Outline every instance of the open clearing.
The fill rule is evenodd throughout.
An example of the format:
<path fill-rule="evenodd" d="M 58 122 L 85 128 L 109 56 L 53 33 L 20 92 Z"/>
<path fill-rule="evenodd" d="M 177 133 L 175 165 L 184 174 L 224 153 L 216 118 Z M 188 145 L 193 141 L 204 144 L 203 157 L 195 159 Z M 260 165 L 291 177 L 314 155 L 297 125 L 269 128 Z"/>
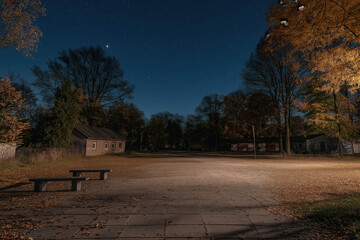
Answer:
<path fill-rule="evenodd" d="M 224 153 L 150 153 L 83 158 L 0 169 L 0 238 L 4 239 L 19 238 L 23 236 L 39 239 L 57 238 L 62 239 L 222 239 L 316 239 L 333 238 L 330 231 L 316 229 L 316 225 L 304 222 L 296 211 L 296 207 L 304 203 L 330 199 L 346 193 L 359 192 L 360 177 L 360 162 L 355 158 L 338 159 L 318 158 L 302 158 L 282 159 L 278 156 L 258 156 L 258 160 L 248 156 Z M 77 168 L 110 168 L 114 171 L 109 174 L 109 180 L 83 182 L 83 189 L 79 192 L 69 192 L 65 190 L 71 188 L 65 183 L 49 183 L 49 192 L 33 193 L 33 185 L 28 183 L 28 178 L 46 176 L 70 176 L 68 170 Z M 97 179 L 99 174 L 85 174 Z"/>

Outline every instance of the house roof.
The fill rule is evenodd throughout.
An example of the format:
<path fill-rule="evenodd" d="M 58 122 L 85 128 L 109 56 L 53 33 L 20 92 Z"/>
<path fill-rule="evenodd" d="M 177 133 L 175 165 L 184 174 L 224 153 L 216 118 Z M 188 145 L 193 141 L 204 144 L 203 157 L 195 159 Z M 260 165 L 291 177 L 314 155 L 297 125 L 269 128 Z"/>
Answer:
<path fill-rule="evenodd" d="M 125 140 L 121 135 L 114 131 L 110 129 L 105 128 L 88 126 L 83 124 L 77 124 L 74 128 L 74 134 L 79 133 L 85 138 L 90 139 L 110 140 Z"/>

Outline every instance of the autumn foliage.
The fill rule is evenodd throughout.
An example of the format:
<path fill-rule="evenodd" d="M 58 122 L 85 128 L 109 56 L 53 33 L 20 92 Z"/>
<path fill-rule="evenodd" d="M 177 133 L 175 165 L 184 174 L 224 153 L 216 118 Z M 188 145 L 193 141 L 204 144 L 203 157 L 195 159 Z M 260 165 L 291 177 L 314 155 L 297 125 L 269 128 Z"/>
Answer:
<path fill-rule="evenodd" d="M 2 0 L 0 4 L 0 48 L 14 47 L 18 50 L 22 51 L 26 55 L 31 55 L 32 51 L 36 50 L 36 45 L 42 35 L 42 33 L 36 24 L 36 21 L 39 15 L 45 15 L 45 9 L 42 5 L 40 0 L 23 0 L 19 1 L 9 0 Z"/>
<path fill-rule="evenodd" d="M 1 78 L 0 81 L 0 143 L 21 143 L 21 135 L 22 131 L 29 128 L 30 124 L 25 122 L 26 119 L 18 117 L 18 113 L 25 107 L 21 92 L 16 90 L 11 84 L 11 81 L 7 78 Z"/>

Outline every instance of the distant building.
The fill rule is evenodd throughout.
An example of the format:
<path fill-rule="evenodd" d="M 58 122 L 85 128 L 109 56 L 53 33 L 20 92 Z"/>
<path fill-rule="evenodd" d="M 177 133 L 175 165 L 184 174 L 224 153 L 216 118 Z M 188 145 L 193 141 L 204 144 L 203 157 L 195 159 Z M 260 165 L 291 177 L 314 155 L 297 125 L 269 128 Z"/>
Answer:
<path fill-rule="evenodd" d="M 259 152 L 279 152 L 279 142 L 278 138 L 258 138 L 260 139 L 256 139 L 256 150 Z M 254 150 L 254 146 L 253 139 L 245 139 L 241 141 L 237 141 L 237 143 L 231 144 L 231 151 L 248 152 L 253 152 Z"/>
<path fill-rule="evenodd" d="M 71 142 L 76 150 L 82 154 L 86 156 L 104 155 L 114 153 L 120 153 L 125 151 L 125 139 L 114 131 L 106 128 L 94 127 L 89 126 L 81 124 L 77 124 L 73 130 L 73 134 L 71 138 Z"/>
<path fill-rule="evenodd" d="M 293 153 L 302 154 L 306 153 L 315 154 L 324 154 L 339 153 L 339 144 L 337 138 L 332 138 L 322 134 L 316 135 L 310 135 L 306 137 L 302 136 L 291 137 L 290 142 L 290 148 Z M 256 150 L 259 152 L 279 152 L 279 138 L 260 138 L 256 140 Z M 253 140 L 251 139 L 246 140 L 238 141 L 238 143 L 231 144 L 231 151 L 249 152 L 253 152 Z M 360 153 L 360 144 L 352 142 L 342 142 L 344 154 L 356 154 Z M 285 139 L 284 144 L 285 146 Z"/>
<path fill-rule="evenodd" d="M 339 143 L 337 138 L 332 138 L 322 134 L 320 135 L 311 135 L 306 138 L 306 142 L 307 150 L 308 153 L 317 154 L 326 154 L 335 153 L 339 152 Z"/>

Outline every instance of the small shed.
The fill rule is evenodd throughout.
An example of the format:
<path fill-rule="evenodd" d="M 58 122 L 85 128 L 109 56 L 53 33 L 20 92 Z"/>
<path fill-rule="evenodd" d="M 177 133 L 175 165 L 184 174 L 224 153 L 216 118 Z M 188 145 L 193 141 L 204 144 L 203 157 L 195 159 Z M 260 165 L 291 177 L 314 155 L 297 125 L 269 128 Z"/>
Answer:
<path fill-rule="evenodd" d="M 74 127 L 72 136 L 70 141 L 73 145 L 75 150 L 86 156 L 104 155 L 114 153 L 120 153 L 125 151 L 125 139 L 120 135 L 116 132 L 110 129 L 97 127 L 88 126 L 83 124 L 78 124 Z"/>
<path fill-rule="evenodd" d="M 332 138 L 325 135 L 311 135 L 313 136 L 308 136 L 306 142 L 307 147 L 307 151 L 310 153 L 317 154 L 329 154 L 333 152 L 338 152 L 339 150 L 339 144 L 337 139 L 336 138 Z"/>

